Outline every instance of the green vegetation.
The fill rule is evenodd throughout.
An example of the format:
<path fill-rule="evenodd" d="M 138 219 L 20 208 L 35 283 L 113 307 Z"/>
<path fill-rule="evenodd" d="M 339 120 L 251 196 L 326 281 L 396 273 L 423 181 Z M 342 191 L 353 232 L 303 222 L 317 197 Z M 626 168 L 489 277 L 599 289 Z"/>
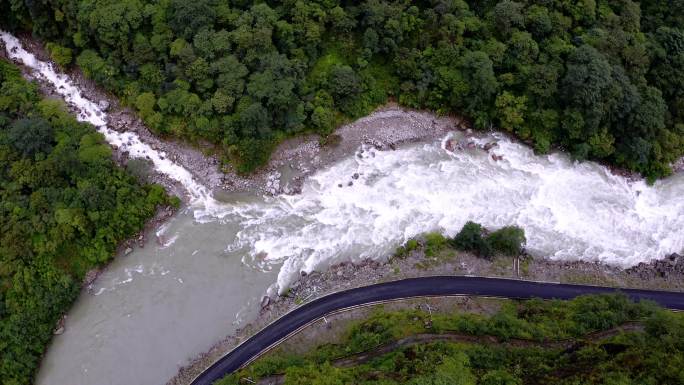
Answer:
<path fill-rule="evenodd" d="M 585 0 L 512 1 L 368 0 L 353 2 L 334 0 L 228 1 L 206 0 L 63 0 L 50 2 L 13 0 L 0 3 L 0 25 L 11 30 L 27 29 L 53 44 L 49 50 L 60 65 L 68 65 L 72 56 L 86 74 L 136 108 L 149 126 L 158 134 L 210 141 L 244 173 L 266 163 L 274 143 L 286 136 L 309 130 L 325 134 L 342 121 L 364 114 L 391 97 L 406 106 L 466 114 L 478 128 L 500 127 L 531 143 L 538 152 L 548 152 L 552 145 L 566 150 L 579 159 L 597 159 L 640 172 L 652 179 L 670 174 L 669 164 L 684 153 L 684 62 L 680 53 L 684 42 L 684 3 L 679 1 Z"/>
<path fill-rule="evenodd" d="M 426 234 L 419 239 L 411 239 L 397 249 L 394 256 L 400 258 L 406 258 L 412 251 L 417 250 L 420 246 L 424 246 L 425 257 L 435 260 L 445 255 L 452 255 L 454 250 L 471 252 L 483 258 L 491 259 L 496 256 L 517 257 L 523 254 L 526 241 L 524 230 L 516 226 L 506 226 L 490 233 L 479 224 L 468 221 L 457 235 L 452 238 L 448 238 L 439 233 L 433 232 Z"/>
<path fill-rule="evenodd" d="M 469 221 L 468 221 L 457 235 L 451 240 L 450 244 L 457 249 L 465 251 L 469 251 L 486 258 L 490 257 L 492 253 L 492 248 L 490 244 L 486 242 L 483 236 L 484 229 L 479 224 Z"/>
<path fill-rule="evenodd" d="M 46 48 L 52 60 L 58 65 L 62 68 L 67 67 L 73 61 L 72 54 L 72 49 L 64 47 L 54 43 L 49 42 L 46 44 Z"/>
<path fill-rule="evenodd" d="M 517 257 L 523 253 L 526 240 L 524 230 L 516 226 L 506 226 L 488 234 L 485 229 L 479 224 L 469 221 L 464 226 L 462 229 L 450 242 L 452 246 L 460 250 L 473 252 L 485 258 L 490 258 L 496 254 L 512 257 Z"/>
<path fill-rule="evenodd" d="M 119 242 L 139 231 L 146 220 L 154 214 L 157 205 L 171 203 L 159 185 L 140 186 L 136 180 L 114 165 L 109 148 L 93 127 L 76 121 L 58 101 L 39 99 L 36 85 L 24 81 L 18 69 L 0 59 L 0 383 L 8 385 L 29 384 L 59 318 L 77 297 L 81 283 L 87 271 L 109 260 Z"/>
<path fill-rule="evenodd" d="M 303 356 L 280 353 L 267 355 L 246 368 L 217 382 L 221 385 L 244 384 L 243 377 L 255 381 L 271 375 L 284 375 L 284 384 L 373 384 L 377 385 L 406 384 L 503 384 L 507 385 L 524 384 L 677 384 L 684 383 L 684 316 L 663 310 L 650 303 L 634 303 L 622 295 L 582 296 L 570 301 L 509 301 L 493 316 L 459 313 L 429 313 L 418 310 L 391 312 L 379 311 L 352 326 L 340 343 L 320 346 Z M 468 342 L 435 342 L 399 347 L 391 351 L 351 365 L 341 366 L 335 362 L 412 335 L 424 333 L 475 336 Z M 638 320 L 642 327 L 596 334 L 630 322 Z"/>

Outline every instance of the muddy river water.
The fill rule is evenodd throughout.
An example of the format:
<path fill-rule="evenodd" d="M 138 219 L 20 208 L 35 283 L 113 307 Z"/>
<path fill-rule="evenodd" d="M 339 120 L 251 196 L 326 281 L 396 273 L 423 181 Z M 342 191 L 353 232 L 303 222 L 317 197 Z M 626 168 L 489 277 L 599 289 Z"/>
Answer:
<path fill-rule="evenodd" d="M 111 144 L 130 147 L 132 156 L 150 156 L 157 170 L 184 185 L 190 197 L 188 206 L 158 230 L 158 239 L 126 256 L 118 257 L 94 284 L 92 292 L 83 294 L 68 315 L 65 333 L 55 337 L 40 370 L 37 383 L 46 385 L 127 384 L 164 384 L 178 368 L 257 313 L 260 299 L 268 291 L 282 291 L 303 271 L 322 269 L 336 262 L 369 258 L 381 259 L 402 242 L 425 231 L 438 230 L 454 235 L 468 219 L 492 228 L 515 224 L 525 228 L 530 253 L 546 258 L 596 260 L 624 267 L 684 250 L 684 174 L 676 174 L 651 186 L 611 174 L 605 167 L 590 162 L 578 163 L 559 153 L 537 157 L 530 149 L 499 134 L 485 134 L 472 140 L 477 145 L 497 141 L 494 153 L 504 157 L 498 161 L 476 147 L 449 151 L 448 140 L 460 141 L 463 134 L 455 132 L 440 140 L 404 145 L 393 151 L 380 151 L 362 146 L 356 153 L 316 172 L 304 182 L 301 194 L 274 196 L 225 196 L 217 200 L 186 170 L 135 138 L 135 134 L 114 132 L 106 127 L 97 104 L 84 98 L 66 76 L 22 50 L 19 42 L 7 33 L 0 34 L 11 56 L 50 82 L 61 85 L 60 94 L 80 111 L 79 119 L 92 122 Z"/>

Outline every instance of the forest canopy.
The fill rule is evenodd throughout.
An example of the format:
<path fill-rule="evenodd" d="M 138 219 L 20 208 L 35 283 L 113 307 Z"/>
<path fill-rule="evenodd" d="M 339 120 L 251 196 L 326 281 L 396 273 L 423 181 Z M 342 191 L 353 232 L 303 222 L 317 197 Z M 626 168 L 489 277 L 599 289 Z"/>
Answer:
<path fill-rule="evenodd" d="M 37 86 L 24 80 L 16 67 L 0 59 L 0 383 L 8 385 L 29 384 L 58 321 L 78 295 L 86 272 L 110 259 L 119 243 L 140 230 L 159 205 L 170 203 L 162 187 L 157 185 L 141 186 L 138 181 L 113 163 L 110 148 L 92 126 L 75 121 L 60 101 L 40 99 Z"/>
<path fill-rule="evenodd" d="M 568 151 L 577 159 L 596 159 L 639 172 L 652 179 L 670 174 L 670 164 L 684 153 L 684 1 L 581 0 L 493 1 L 434 0 L 301 1 L 195 0 L 64 0 L 45 2 L 10 0 L 0 4 L 0 24 L 15 31 L 27 30 L 51 43 L 49 50 L 59 65 L 78 64 L 86 74 L 136 108 L 149 126 L 158 134 L 212 142 L 240 171 L 248 172 L 266 162 L 276 140 L 305 130 L 326 134 L 343 120 L 362 115 L 391 98 L 406 106 L 467 115 L 477 128 L 501 127 L 533 145 L 540 154 L 555 146 Z"/>

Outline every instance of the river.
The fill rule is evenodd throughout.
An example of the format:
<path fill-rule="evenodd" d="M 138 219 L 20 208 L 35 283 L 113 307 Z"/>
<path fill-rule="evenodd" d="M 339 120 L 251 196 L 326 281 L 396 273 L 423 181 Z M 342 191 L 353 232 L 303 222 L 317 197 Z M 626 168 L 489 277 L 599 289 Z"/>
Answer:
<path fill-rule="evenodd" d="M 469 219 L 492 229 L 513 223 L 525 228 L 530 253 L 550 258 L 596 260 L 625 267 L 684 250 L 684 174 L 677 174 L 652 186 L 611 174 L 605 167 L 591 162 L 576 163 L 560 152 L 538 157 L 531 149 L 500 134 L 484 134 L 474 140 L 480 144 L 497 141 L 495 153 L 504 157 L 498 161 L 477 147 L 448 152 L 447 139 L 403 145 L 395 151 L 380 151 L 363 146 L 354 154 L 316 172 L 304 182 L 301 194 L 274 196 L 226 196 L 217 200 L 186 170 L 127 133 L 120 133 L 107 129 L 97 104 L 84 98 L 68 78 L 21 49 L 18 41 L 4 32 L 1 37 L 13 57 L 56 85 L 66 100 L 80 110 L 79 119 L 92 122 L 110 143 L 125 147 L 131 141 L 132 156 L 149 156 L 157 169 L 186 187 L 191 203 L 158 231 L 158 240 L 115 260 L 95 283 L 91 294 L 84 292 L 68 316 L 65 333 L 54 338 L 39 373 L 37 384 L 162 384 L 190 359 L 255 315 L 260 298 L 267 290 L 282 291 L 301 273 L 323 268 L 336 262 L 369 258 L 381 259 L 402 242 L 425 231 L 438 230 L 453 235 Z M 451 133 L 454 140 L 462 139 L 463 133 Z"/>

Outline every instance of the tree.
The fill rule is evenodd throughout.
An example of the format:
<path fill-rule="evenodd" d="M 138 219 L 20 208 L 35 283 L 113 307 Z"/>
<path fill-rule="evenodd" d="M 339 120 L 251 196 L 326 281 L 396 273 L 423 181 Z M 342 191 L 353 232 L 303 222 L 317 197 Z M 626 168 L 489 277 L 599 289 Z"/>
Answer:
<path fill-rule="evenodd" d="M 51 42 L 46 44 L 46 48 L 48 51 L 52 60 L 59 66 L 62 68 L 66 68 L 72 62 L 73 58 L 71 49 Z"/>
<path fill-rule="evenodd" d="M 319 132 L 325 133 L 330 132 L 333 127 L 334 121 L 334 114 L 331 110 L 321 106 L 319 106 L 314 109 L 311 116 L 311 121 L 315 128 L 316 127 Z"/>
<path fill-rule="evenodd" d="M 528 29 L 535 37 L 538 41 L 550 34 L 553 30 L 553 21 L 549 12 L 548 8 L 537 4 L 533 4 L 527 8 L 525 18 Z"/>
<path fill-rule="evenodd" d="M 361 79 L 351 67 L 346 65 L 336 65 L 331 68 L 328 83 L 328 88 L 331 95 L 333 96 L 336 106 L 342 110 L 349 112 L 351 102 L 362 90 L 362 86 Z"/>
<path fill-rule="evenodd" d="M 495 75 L 492 62 L 486 53 L 479 51 L 467 51 L 463 56 L 463 58 L 459 66 L 463 75 L 464 80 L 468 87 L 468 91 L 461 97 L 461 102 L 466 112 L 480 119 L 476 122 L 481 126 L 485 126 L 489 118 L 488 111 L 497 92 L 498 88 L 498 82 Z"/>
<path fill-rule="evenodd" d="M 497 3 L 492 12 L 495 26 L 496 25 L 498 30 L 504 37 L 510 34 L 514 28 L 524 28 L 525 20 L 523 12 L 524 4 L 507 0 L 505 0 Z"/>
<path fill-rule="evenodd" d="M 192 1 L 176 0 L 171 0 L 168 13 L 170 16 L 168 23 L 175 34 L 189 41 L 201 28 L 213 27 L 216 16 L 215 8 L 211 4 L 211 0 L 196 0 Z"/>
<path fill-rule="evenodd" d="M 501 127 L 510 131 L 515 132 L 520 134 L 522 126 L 525 122 L 525 117 L 527 98 L 524 96 L 517 97 L 507 91 L 505 91 L 496 98 L 495 104 L 499 118 L 499 122 Z M 527 135 L 520 135 L 525 139 Z"/>
<path fill-rule="evenodd" d="M 143 8 L 142 3 L 138 0 L 124 0 L 115 2 L 111 2 L 102 0 L 88 0 L 80 4 L 82 11 L 78 13 L 80 21 L 87 26 L 87 31 L 93 36 L 100 46 L 106 52 L 117 52 L 121 53 L 126 52 L 131 45 L 131 38 L 136 30 L 140 27 L 143 20 Z"/>
<path fill-rule="evenodd" d="M 594 48 L 584 44 L 571 54 L 566 75 L 563 80 L 562 93 L 565 102 L 581 115 L 584 126 L 577 132 L 571 133 L 569 137 L 575 137 L 584 140 L 598 133 L 601 125 L 615 125 L 622 124 L 639 101 L 638 91 L 620 67 L 611 66 L 607 59 Z"/>
<path fill-rule="evenodd" d="M 10 145 L 24 156 L 32 157 L 39 153 L 46 154 L 50 152 L 54 143 L 53 132 L 53 128 L 48 122 L 41 118 L 23 118 L 12 123 L 7 134 L 7 139 Z"/>
<path fill-rule="evenodd" d="M 510 68 L 523 68 L 528 65 L 535 63 L 539 54 L 539 48 L 536 42 L 530 33 L 517 31 L 511 34 L 511 38 L 508 40 L 506 53 L 507 55 L 507 66 Z"/>
<path fill-rule="evenodd" d="M 216 86 L 224 94 L 237 100 L 243 94 L 245 83 L 245 78 L 249 73 L 248 68 L 244 65 L 233 55 L 229 55 L 221 58 L 212 64 L 212 71 L 217 74 L 215 82 Z"/>
<path fill-rule="evenodd" d="M 460 250 L 473 252 L 482 257 L 486 258 L 490 258 L 492 254 L 492 248 L 483 236 L 484 228 L 479 224 L 469 221 L 468 221 L 454 238 L 450 239 L 449 242 L 452 246 Z"/>
<path fill-rule="evenodd" d="M 267 135 L 271 132 L 271 120 L 267 110 L 258 101 L 250 104 L 243 109 L 238 111 L 240 124 L 243 136 L 247 137 L 256 135 L 263 137 Z"/>
<path fill-rule="evenodd" d="M 519 256 L 523 251 L 526 241 L 525 235 L 523 230 L 516 226 L 507 226 L 493 232 L 486 237 L 486 241 L 490 244 L 494 252 L 513 257 Z"/>
<path fill-rule="evenodd" d="M 153 93 L 148 92 L 138 95 L 135 101 L 135 105 L 142 118 L 145 119 L 151 116 L 154 112 L 154 108 L 156 104 L 156 99 Z"/>

